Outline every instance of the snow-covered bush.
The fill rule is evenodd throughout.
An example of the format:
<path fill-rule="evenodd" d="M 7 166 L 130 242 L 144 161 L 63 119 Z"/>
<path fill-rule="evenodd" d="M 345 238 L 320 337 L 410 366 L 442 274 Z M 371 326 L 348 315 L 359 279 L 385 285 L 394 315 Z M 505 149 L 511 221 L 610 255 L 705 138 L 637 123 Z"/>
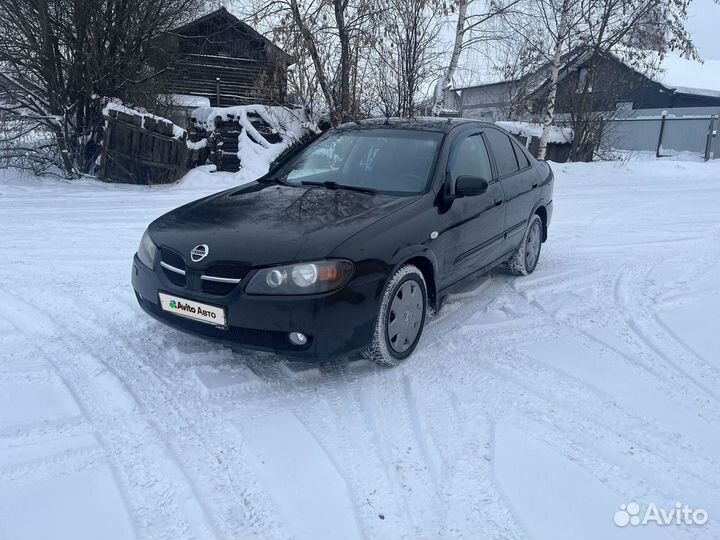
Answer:
<path fill-rule="evenodd" d="M 260 177 L 266 173 L 271 163 L 287 150 L 311 134 L 319 131 L 318 125 L 300 109 L 292 109 L 279 106 L 248 105 L 229 107 L 200 107 L 191 114 L 191 122 L 196 133 L 201 133 L 206 136 L 187 143 L 190 150 L 197 150 L 211 146 L 217 154 L 215 161 L 222 161 L 223 155 L 237 158 L 240 167 L 245 173 Z M 223 137 L 217 134 L 230 125 L 239 130 L 236 147 L 233 141 L 223 141 Z"/>

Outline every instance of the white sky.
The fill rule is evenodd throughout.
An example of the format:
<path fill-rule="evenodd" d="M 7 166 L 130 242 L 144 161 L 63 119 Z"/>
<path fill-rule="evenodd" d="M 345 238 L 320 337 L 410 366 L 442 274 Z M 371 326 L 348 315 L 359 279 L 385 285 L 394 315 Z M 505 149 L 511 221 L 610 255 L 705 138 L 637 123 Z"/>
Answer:
<path fill-rule="evenodd" d="M 692 0 L 689 10 L 686 27 L 701 57 L 710 60 L 720 60 L 720 5 L 713 0 Z M 501 78 L 498 74 L 490 71 L 488 60 L 476 54 L 470 52 L 463 55 L 455 80 L 456 86 L 460 87 L 497 81 Z M 448 43 L 452 38 L 453 25 L 449 24 L 444 30 L 443 37 Z M 707 64 L 697 64 L 699 70 L 713 69 Z M 698 87 L 691 83 L 688 87 Z"/>
<path fill-rule="evenodd" d="M 690 7 L 687 28 L 691 34 L 694 42 L 699 51 L 701 57 L 720 60 L 720 5 L 711 0 L 693 0 Z"/>

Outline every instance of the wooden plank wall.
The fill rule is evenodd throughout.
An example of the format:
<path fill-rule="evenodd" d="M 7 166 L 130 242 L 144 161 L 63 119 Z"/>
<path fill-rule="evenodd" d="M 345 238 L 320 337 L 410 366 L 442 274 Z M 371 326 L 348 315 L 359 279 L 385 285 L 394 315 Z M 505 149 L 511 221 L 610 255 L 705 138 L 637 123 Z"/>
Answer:
<path fill-rule="evenodd" d="M 100 177 L 107 181 L 136 184 L 157 184 L 174 182 L 186 172 L 187 152 L 186 134 L 181 138 L 174 138 L 172 123 L 145 117 L 145 124 L 143 128 L 141 116 L 128 114 L 121 111 L 110 110 L 106 120 L 106 128 L 104 134 Z"/>
<path fill-rule="evenodd" d="M 183 54 L 177 60 L 173 70 L 166 74 L 166 84 L 170 93 L 207 97 L 213 106 L 224 106 L 256 103 L 267 104 L 276 104 L 284 102 L 286 91 L 286 76 L 282 66 L 247 58 L 230 58 L 197 54 Z M 218 103 L 218 88 L 220 98 Z"/>

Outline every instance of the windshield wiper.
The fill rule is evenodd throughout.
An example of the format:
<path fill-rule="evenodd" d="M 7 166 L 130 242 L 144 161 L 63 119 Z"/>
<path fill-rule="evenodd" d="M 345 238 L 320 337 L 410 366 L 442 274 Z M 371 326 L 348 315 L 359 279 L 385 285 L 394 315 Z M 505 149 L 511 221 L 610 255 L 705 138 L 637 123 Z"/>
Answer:
<path fill-rule="evenodd" d="M 328 189 L 340 189 L 353 191 L 370 194 L 377 194 L 377 190 L 370 188 L 348 185 L 339 184 L 334 181 L 301 181 L 302 186 L 303 185 L 324 187 Z"/>
<path fill-rule="evenodd" d="M 270 176 L 266 176 L 258 179 L 257 181 L 263 183 L 273 183 L 286 186 L 291 185 L 286 182 L 280 179 L 280 178 Z"/>

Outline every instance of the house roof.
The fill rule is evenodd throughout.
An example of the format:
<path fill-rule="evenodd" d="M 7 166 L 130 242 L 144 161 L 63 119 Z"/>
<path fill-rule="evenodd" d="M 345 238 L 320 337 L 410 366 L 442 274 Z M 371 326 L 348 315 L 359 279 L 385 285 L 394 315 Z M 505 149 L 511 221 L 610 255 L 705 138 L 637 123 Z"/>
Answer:
<path fill-rule="evenodd" d="M 720 97 L 720 60 L 705 59 L 702 63 L 682 57 L 675 53 L 667 53 L 660 63 L 658 72 L 650 77 L 660 84 L 679 93 Z"/>
<path fill-rule="evenodd" d="M 295 62 L 294 58 L 263 35 L 253 28 L 239 19 L 222 6 L 221 8 L 206 14 L 170 31 L 171 33 L 185 36 L 192 35 L 193 29 L 213 19 L 217 19 L 220 24 L 229 25 L 238 29 L 244 33 L 248 34 L 265 43 L 273 53 L 285 60 L 287 64 L 291 64 Z"/>
<path fill-rule="evenodd" d="M 705 60 L 701 62 L 690 60 L 672 52 L 666 53 L 661 61 L 659 53 L 650 53 L 645 63 L 649 68 L 643 72 L 624 60 L 626 50 L 613 51 L 612 56 L 624 63 L 642 75 L 671 91 L 684 94 L 712 96 L 720 97 L 720 60 Z M 538 77 L 550 66 L 546 63 L 521 79 L 496 80 L 483 84 L 463 87 L 454 89 L 460 91 L 469 89 L 486 88 L 502 84 L 519 84 L 526 80 L 537 77 L 538 89 L 547 82 L 547 78 Z M 561 78 L 568 72 L 568 68 L 583 63 L 590 54 L 586 51 L 576 50 L 566 54 L 561 70 Z"/>
<path fill-rule="evenodd" d="M 455 88 L 456 92 L 469 89 L 486 88 L 507 84 L 524 85 L 528 85 L 538 89 L 549 79 L 551 63 L 548 61 L 541 64 L 532 71 L 524 74 L 520 77 L 512 79 L 505 79 L 497 78 L 497 72 L 494 72 L 489 81 L 482 84 Z M 582 63 L 589 54 L 589 52 L 578 47 L 571 50 L 563 55 L 560 70 L 560 78 L 564 77 L 569 68 L 575 64 Z"/>

